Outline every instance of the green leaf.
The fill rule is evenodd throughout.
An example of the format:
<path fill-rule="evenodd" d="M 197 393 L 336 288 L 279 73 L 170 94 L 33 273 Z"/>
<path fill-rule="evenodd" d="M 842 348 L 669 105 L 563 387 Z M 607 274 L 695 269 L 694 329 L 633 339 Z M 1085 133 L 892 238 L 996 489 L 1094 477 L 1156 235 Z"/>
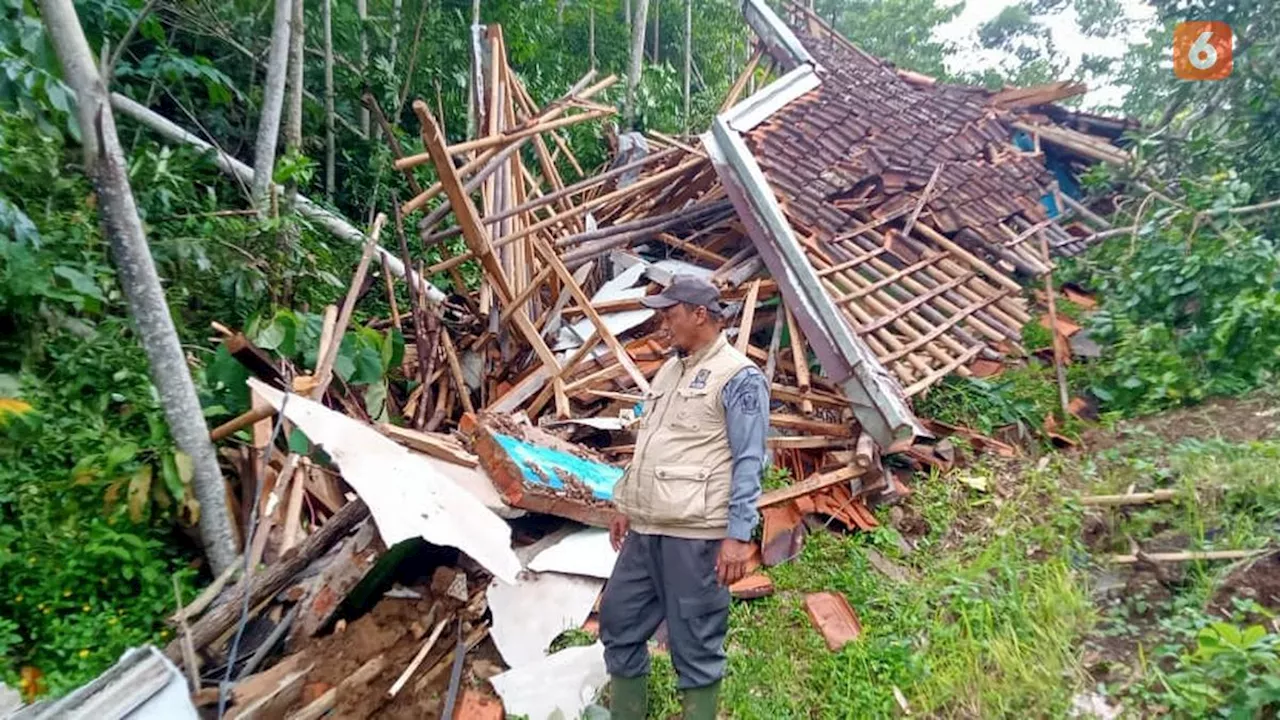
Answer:
<path fill-rule="evenodd" d="M 174 454 L 165 453 L 161 459 L 161 471 L 163 484 L 172 498 L 183 498 L 186 494 L 186 488 L 179 470 Z"/>
<path fill-rule="evenodd" d="M 90 276 L 73 267 L 65 265 L 58 265 L 53 268 L 53 273 L 58 276 L 69 281 L 73 290 L 82 295 L 101 301 L 105 301 L 105 297 L 99 287 Z"/>
<path fill-rule="evenodd" d="M 376 382 L 369 385 L 365 395 L 365 407 L 373 422 L 378 423 L 388 422 L 389 418 L 387 403 L 388 388 L 385 382 Z"/>
<path fill-rule="evenodd" d="M 144 464 L 131 478 L 128 488 L 128 506 L 130 519 L 136 523 L 142 522 L 149 503 L 152 478 L 152 467 Z"/>
<path fill-rule="evenodd" d="M 369 384 L 378 382 L 383 376 L 382 354 L 376 349 L 361 346 L 355 357 L 355 371 L 350 380 L 351 384 Z"/>
<path fill-rule="evenodd" d="M 334 373 L 345 382 L 349 383 L 356 371 L 356 365 L 351 352 L 346 348 L 341 348 L 334 362 Z"/>
<path fill-rule="evenodd" d="M 131 442 L 126 442 L 112 447 L 107 451 L 106 458 L 108 471 L 111 471 L 123 464 L 127 463 L 135 458 L 138 450 L 138 446 Z"/>

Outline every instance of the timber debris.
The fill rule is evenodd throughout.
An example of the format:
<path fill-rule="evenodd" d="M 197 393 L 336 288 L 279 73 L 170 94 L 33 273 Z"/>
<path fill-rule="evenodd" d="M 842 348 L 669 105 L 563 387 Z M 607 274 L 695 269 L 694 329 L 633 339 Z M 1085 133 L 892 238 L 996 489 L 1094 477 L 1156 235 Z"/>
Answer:
<path fill-rule="evenodd" d="M 307 373 L 224 327 L 221 340 L 248 372 L 255 406 L 212 432 L 241 479 L 240 521 L 257 514 L 246 577 L 227 573 L 172 621 L 183 630 L 165 654 L 193 674 L 197 703 L 229 702 L 236 717 L 437 716 L 449 708 L 481 716 L 511 714 L 576 716 L 606 680 L 593 614 L 616 556 L 604 530 L 613 514 L 612 489 L 634 452 L 634 431 L 655 374 L 672 353 L 656 315 L 638 302 L 684 273 L 710 278 L 734 309 L 726 328 L 730 341 L 762 367 L 771 386 L 769 447 L 780 478 L 760 499 L 763 534 L 751 572 L 730 590 L 742 600 L 774 592 L 764 568 L 794 559 L 813 529 L 872 530 L 880 524 L 871 509 L 906 496 L 910 469 L 951 467 L 957 460 L 949 435 L 978 450 L 1013 456 L 1018 448 L 972 430 L 915 418 L 910 403 L 948 376 L 987 376 L 1027 357 L 1021 330 L 1038 315 L 1028 288 L 1045 278 L 1055 365 L 1070 363 L 1072 325 L 1052 309 L 1057 291 L 1084 303 L 1088 294 L 1047 281 L 1055 258 L 1080 252 L 1107 227 L 1055 180 L 1098 162 L 1128 162 L 1118 141 L 1127 124 L 1054 106 L 1084 88 L 1070 82 L 996 92 L 941 83 L 870 57 L 799 5 L 780 17 L 758 0 L 746 0 L 743 12 L 761 42 L 753 63 L 778 79 L 743 99 L 744 73 L 709 133 L 683 138 L 612 131 L 614 109 L 600 98 L 617 80 L 588 73 L 558 98 L 540 108 L 509 63 L 500 26 L 476 27 L 478 137 L 450 143 L 428 103 L 414 102 L 423 151 L 409 155 L 387 131 L 405 199 L 375 221 L 341 308 L 326 309 L 314 373 Z M 399 331 L 405 354 L 376 398 L 349 383 L 335 360 L 360 298 L 384 292 L 392 315 L 366 326 Z M 842 594 L 808 594 L 805 608 L 834 652 L 862 633 L 858 618 Z M 596 172 L 585 172 L 563 133 L 585 123 L 606 124 L 616 157 Z M 267 447 L 276 422 L 307 438 L 287 453 Z M 1085 499 L 1104 506 L 1163 500 L 1154 495 Z M 451 284 L 448 296 L 421 281 L 435 276 Z M 230 665 L 234 682 L 225 698 L 217 690 Z M 388 275 L 408 278 L 407 303 Z M 246 639 L 232 656 L 229 639 L 240 629 Z"/>

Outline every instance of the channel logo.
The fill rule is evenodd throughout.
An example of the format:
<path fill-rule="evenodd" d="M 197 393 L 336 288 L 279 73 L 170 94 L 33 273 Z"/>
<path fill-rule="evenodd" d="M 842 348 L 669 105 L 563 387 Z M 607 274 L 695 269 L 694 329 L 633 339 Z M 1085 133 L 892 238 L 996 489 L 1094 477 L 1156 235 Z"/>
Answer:
<path fill-rule="evenodd" d="M 1196 81 L 1207 80 L 1222 80 L 1230 75 L 1233 65 L 1232 47 L 1233 43 L 1232 30 L 1227 23 L 1216 21 L 1187 21 L 1176 26 L 1173 38 L 1173 55 L 1174 73 L 1179 79 Z"/>

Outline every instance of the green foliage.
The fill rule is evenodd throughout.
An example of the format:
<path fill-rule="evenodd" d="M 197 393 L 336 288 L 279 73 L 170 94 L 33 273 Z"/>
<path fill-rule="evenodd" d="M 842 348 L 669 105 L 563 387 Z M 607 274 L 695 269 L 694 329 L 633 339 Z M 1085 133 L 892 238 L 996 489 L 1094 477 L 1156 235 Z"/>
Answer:
<path fill-rule="evenodd" d="M 1110 646 L 1123 642 L 1142 648 L 1144 675 L 1109 689 L 1126 700 L 1173 717 L 1269 717 L 1280 705 L 1278 678 L 1280 635 L 1255 625 L 1261 619 L 1274 616 L 1238 586 L 1230 591 L 1231 603 L 1224 603 L 1223 578 L 1244 568 L 1207 563 L 1191 563 L 1181 581 L 1151 593 L 1136 584 L 1105 610 L 1095 636 Z M 1083 463 L 1065 483 L 1082 482 L 1090 493 L 1119 493 L 1136 484 L 1140 490 L 1171 484 L 1180 492 L 1177 501 L 1136 509 L 1107 518 L 1107 535 L 1096 542 L 1098 551 L 1128 552 L 1131 537 L 1154 543 L 1171 536 L 1192 550 L 1252 548 L 1276 542 L 1279 515 L 1280 479 L 1272 469 L 1280 458 L 1280 444 L 1273 440 L 1235 444 L 1219 440 L 1164 438 L 1136 421 L 1125 421 L 1125 441 Z M 1177 427 L 1173 431 L 1193 435 L 1203 430 Z"/>
<path fill-rule="evenodd" d="M 1193 212 L 1164 207 L 1142 219 L 1135 237 L 1122 236 L 1098 247 L 1066 274 L 1099 291 L 1104 299 L 1101 309 L 1086 320 L 1093 335 L 1106 349 L 1106 357 L 1091 374 L 1091 389 L 1108 407 L 1127 413 L 1141 413 L 1192 402 L 1212 395 L 1237 394 L 1269 381 L 1280 368 L 1280 257 L 1273 237 L 1227 218 L 1208 219 Z M 1250 187 L 1232 173 L 1185 183 L 1188 201 L 1197 211 L 1229 208 L 1250 194 Z"/>
<path fill-rule="evenodd" d="M 1023 438 L 1038 436 L 1047 416 L 1061 414 L 1054 370 L 1033 360 L 1027 366 L 1009 369 L 997 376 L 988 378 L 965 378 L 957 376 L 948 377 L 915 401 L 916 414 L 943 422 L 971 427 L 985 434 L 992 434 L 999 428 L 1013 426 L 1018 436 Z M 1071 435 L 1079 431 L 1079 421 L 1071 416 L 1057 431 Z"/>
<path fill-rule="evenodd" d="M 175 453 L 147 373 L 146 358 L 133 335 L 94 214 L 87 205 L 91 190 L 80 174 L 61 172 L 66 163 L 59 135 L 42 135 L 22 117 L 0 111 L 0 193 L 23 232 L 0 236 L 0 381 L 0 394 L 30 411 L 9 412 L 0 423 L 0 677 L 14 687 L 19 668 L 30 665 L 43 673 L 46 689 L 58 693 L 83 682 L 114 662 L 126 648 L 146 642 L 162 642 L 167 631 L 159 620 L 173 608 L 171 576 L 177 572 L 190 597 L 194 573 L 187 568 L 187 544 L 179 531 L 193 523 L 199 511 L 190 491 L 189 462 Z"/>
<path fill-rule="evenodd" d="M 1274 714 L 1280 707 L 1280 635 L 1257 624 L 1243 628 L 1224 622 L 1215 622 L 1199 631 L 1195 651 L 1180 656 L 1177 668 L 1163 677 L 1166 692 L 1156 698 L 1166 700 L 1177 715 L 1192 718 L 1212 716 L 1246 719 Z"/>
<path fill-rule="evenodd" d="M 934 39 L 934 31 L 960 14 L 963 6 L 923 0 L 819 0 L 813 7 L 822 18 L 834 21 L 834 27 L 864 50 L 906 68 L 932 76 L 947 76 L 945 61 L 954 48 Z"/>

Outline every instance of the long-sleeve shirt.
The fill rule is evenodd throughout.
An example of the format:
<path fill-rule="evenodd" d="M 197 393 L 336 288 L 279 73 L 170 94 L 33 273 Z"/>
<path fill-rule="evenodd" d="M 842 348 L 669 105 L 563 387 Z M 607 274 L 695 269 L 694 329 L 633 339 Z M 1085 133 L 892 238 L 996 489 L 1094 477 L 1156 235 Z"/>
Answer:
<path fill-rule="evenodd" d="M 767 455 L 766 442 L 769 419 L 769 390 L 765 376 L 757 367 L 751 366 L 738 371 L 722 389 L 721 400 L 725 413 L 727 435 L 733 459 L 729 506 L 728 537 L 742 541 L 749 541 L 759 520 L 757 505 L 761 492 L 761 482 Z"/>

